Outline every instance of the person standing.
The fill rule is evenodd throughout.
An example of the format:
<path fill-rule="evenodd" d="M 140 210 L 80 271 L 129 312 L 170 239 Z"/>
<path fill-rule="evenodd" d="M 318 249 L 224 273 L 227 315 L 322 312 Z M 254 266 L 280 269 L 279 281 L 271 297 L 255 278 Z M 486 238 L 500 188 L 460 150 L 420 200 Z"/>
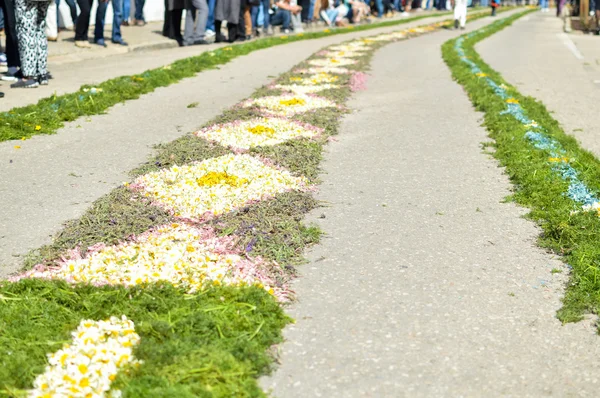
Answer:
<path fill-rule="evenodd" d="M 129 45 L 122 39 L 121 29 L 123 2 L 123 0 L 112 0 L 113 15 L 112 32 L 112 43 L 124 46 Z M 108 6 L 109 0 L 101 0 L 98 5 L 96 13 L 96 22 L 94 32 L 94 42 L 101 46 L 106 47 L 104 36 L 105 17 Z"/>
<path fill-rule="evenodd" d="M 48 84 L 47 61 L 48 52 L 47 51 L 48 44 L 45 32 L 45 21 L 50 1 L 16 0 L 15 5 L 16 27 L 19 44 L 19 53 L 21 61 L 21 71 L 23 77 L 16 82 L 11 84 L 11 88 L 31 88 L 38 87 L 39 83 L 43 85 Z"/>
<path fill-rule="evenodd" d="M 121 24 L 123 26 L 129 26 L 129 22 L 131 11 L 131 0 L 124 0 L 123 3 L 123 16 Z"/>
<path fill-rule="evenodd" d="M 465 29 L 466 20 L 467 14 L 467 0 L 455 0 L 454 11 L 454 25 L 455 29 L 462 28 L 460 29 Z"/>
<path fill-rule="evenodd" d="M 197 44 L 209 44 L 205 39 L 205 34 L 208 17 L 208 5 L 206 0 L 185 0 L 186 17 L 185 28 L 183 39 L 183 44 L 186 46 Z"/>
<path fill-rule="evenodd" d="M 19 52 L 18 39 L 16 27 L 15 5 L 14 0 L 0 0 L 0 7 L 2 10 L 4 17 L 5 45 L 5 53 L 7 60 L 8 71 L 0 77 L 5 81 L 16 81 L 20 73 L 19 68 L 21 65 Z"/>
<path fill-rule="evenodd" d="M 50 1 L 47 13 L 46 20 L 46 28 L 45 30 L 48 41 L 52 41 L 54 42 L 58 40 L 58 25 L 57 6 L 55 1 Z"/>
<path fill-rule="evenodd" d="M 89 42 L 88 33 L 90 20 L 90 16 L 91 10 L 93 4 L 93 0 L 77 0 L 80 9 L 80 13 L 77 19 L 75 30 L 75 46 L 82 48 L 92 48 Z"/>
<path fill-rule="evenodd" d="M 145 4 L 145 0 L 135 0 L 135 17 L 134 15 L 135 20 L 134 22 L 136 26 L 145 26 L 146 22 L 144 17 L 143 10 Z"/>
<path fill-rule="evenodd" d="M 237 26 L 239 22 L 241 5 L 241 0 L 217 0 L 215 7 L 215 24 L 216 42 L 223 42 L 227 40 L 221 32 L 222 21 L 227 21 L 228 34 L 227 41 L 231 43 L 235 41 L 237 37 Z"/>

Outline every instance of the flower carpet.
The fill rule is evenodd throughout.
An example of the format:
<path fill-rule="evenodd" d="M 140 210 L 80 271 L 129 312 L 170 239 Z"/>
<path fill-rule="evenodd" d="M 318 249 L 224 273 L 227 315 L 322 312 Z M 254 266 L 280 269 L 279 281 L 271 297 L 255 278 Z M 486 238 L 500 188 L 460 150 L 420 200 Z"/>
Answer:
<path fill-rule="evenodd" d="M 318 206 L 310 191 L 318 181 L 318 164 L 328 138 L 337 133 L 339 119 L 347 110 L 343 105 L 353 90 L 366 88 L 368 81 L 364 72 L 374 51 L 391 41 L 407 39 L 441 28 L 442 23 L 365 40 L 359 39 L 321 51 L 200 130 L 162 147 L 135 178 L 116 190 L 115 194 L 99 201 L 77 222 L 68 225 L 51 246 L 43 247 L 28 271 L 0 284 L 0 395 L 15 397 L 143 397 L 264 396 L 256 380 L 271 369 L 272 359 L 268 349 L 282 340 L 281 329 L 290 322 L 280 304 L 294 297 L 288 287 L 305 248 L 319 240 L 320 231 L 301 222 L 305 213 Z M 319 90 L 317 96 L 298 87 Z M 144 217 L 145 223 L 124 222 Z"/>

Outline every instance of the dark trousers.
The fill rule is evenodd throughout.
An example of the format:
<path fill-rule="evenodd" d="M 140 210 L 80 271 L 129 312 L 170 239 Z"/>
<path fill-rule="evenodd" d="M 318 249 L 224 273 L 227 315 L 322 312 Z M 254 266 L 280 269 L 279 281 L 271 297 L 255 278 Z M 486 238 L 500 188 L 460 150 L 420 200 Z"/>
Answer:
<path fill-rule="evenodd" d="M 309 17 L 310 5 L 310 0 L 298 0 L 298 5 L 302 7 L 301 16 L 301 21 L 304 22 L 308 21 L 308 20 L 312 19 L 312 16 Z"/>
<path fill-rule="evenodd" d="M 77 0 L 80 9 L 80 13 L 77 20 L 75 31 L 75 41 L 88 41 L 88 33 L 90 21 L 90 17 L 91 9 L 93 4 L 93 0 Z"/>
<path fill-rule="evenodd" d="M 6 47 L 5 51 L 7 58 L 7 65 L 10 67 L 18 67 L 21 65 L 18 47 L 18 41 L 17 37 L 14 4 L 13 0 L 0 0 L 0 7 L 2 10 L 4 17 L 4 26 L 6 38 Z"/>

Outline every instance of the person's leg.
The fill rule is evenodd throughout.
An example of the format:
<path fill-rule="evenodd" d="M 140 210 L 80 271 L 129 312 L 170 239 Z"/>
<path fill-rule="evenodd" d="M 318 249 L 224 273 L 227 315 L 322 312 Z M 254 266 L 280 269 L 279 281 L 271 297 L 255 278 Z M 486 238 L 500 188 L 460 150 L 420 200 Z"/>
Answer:
<path fill-rule="evenodd" d="M 216 32 L 215 21 L 214 15 L 214 11 L 216 3 L 216 0 L 209 0 L 207 1 L 208 5 L 208 13 L 207 30 L 212 30 L 210 31 Z"/>
<path fill-rule="evenodd" d="M 247 1 L 243 0 L 240 3 L 239 10 L 238 21 L 236 33 L 236 39 L 245 40 L 245 15 L 244 17 L 245 11 L 246 2 Z"/>
<path fill-rule="evenodd" d="M 89 20 L 90 20 L 91 7 L 93 3 L 93 0 L 77 0 L 80 9 L 80 13 L 77 19 L 77 22 L 75 30 L 75 41 L 87 41 L 88 39 Z"/>
<path fill-rule="evenodd" d="M 128 25 L 131 14 L 131 0 L 124 0 L 123 3 L 123 17 L 122 19 L 125 24 Z M 165 10 L 168 11 L 168 7 L 165 7 Z"/>
<path fill-rule="evenodd" d="M 198 0 L 198 10 L 197 33 L 198 40 L 204 40 L 207 28 L 209 9 L 207 0 Z"/>
<path fill-rule="evenodd" d="M 195 22 L 197 18 L 197 10 L 194 6 L 194 2 L 189 2 L 193 4 L 188 4 L 188 2 L 185 3 L 189 6 L 186 10 L 185 24 L 183 38 L 183 42 L 185 46 L 189 46 L 194 44 L 195 36 L 194 38 L 195 28 Z"/>
<path fill-rule="evenodd" d="M 48 3 L 47 15 L 46 28 L 46 34 L 49 40 L 56 41 L 58 36 L 58 32 L 57 5 L 53 0 Z"/>
<path fill-rule="evenodd" d="M 270 22 L 270 16 L 269 12 L 270 4 L 270 0 L 262 0 L 263 18 L 263 25 L 265 32 L 268 30 Z"/>
<path fill-rule="evenodd" d="M 5 33 L 5 54 L 7 58 L 7 66 L 10 68 L 16 68 L 20 66 L 20 58 L 18 42 L 18 38 L 16 26 L 15 5 L 13 0 L 0 0 L 0 6 L 2 9 L 4 17 Z"/>
<path fill-rule="evenodd" d="M 35 61 L 37 53 L 35 42 L 35 37 L 32 31 L 37 12 L 38 11 L 33 9 L 33 5 L 25 0 L 15 0 L 14 7 L 15 5 L 16 25 L 17 35 L 20 46 L 19 50 L 21 61 L 21 72 L 25 78 L 31 78 L 35 77 L 37 66 Z"/>
<path fill-rule="evenodd" d="M 384 12 L 383 5 L 383 0 L 375 0 L 377 11 L 377 17 L 379 18 L 383 17 Z"/>
<path fill-rule="evenodd" d="M 143 23 L 145 22 L 143 11 L 144 6 L 145 4 L 145 0 L 135 0 L 135 17 L 136 21 L 139 21 Z"/>
<path fill-rule="evenodd" d="M 78 18 L 77 11 L 77 6 L 75 2 L 75 0 L 65 0 L 70 10 L 70 14 L 73 24 L 76 25 L 77 19 Z M 57 1 L 57 7 L 59 3 Z"/>
<path fill-rule="evenodd" d="M 458 0 L 461 10 L 460 21 L 460 27 L 464 29 L 466 24 L 467 10 L 467 1 L 465 0 Z"/>
<path fill-rule="evenodd" d="M 252 27 L 251 8 L 253 8 L 249 5 L 245 5 L 244 17 L 245 33 L 247 38 L 251 38 L 252 34 Z"/>
<path fill-rule="evenodd" d="M 113 43 L 126 44 L 123 40 L 121 32 L 121 24 L 123 20 L 123 0 L 112 0 L 113 12 L 113 16 L 112 35 L 111 39 Z"/>
<path fill-rule="evenodd" d="M 314 18 L 314 13 L 316 0 L 309 0 L 309 5 L 308 18 L 308 22 L 312 22 Z"/>
<path fill-rule="evenodd" d="M 49 2 L 35 2 L 36 9 L 35 32 L 36 49 L 37 51 L 36 61 L 37 67 L 35 75 L 40 81 L 44 80 L 45 84 L 47 84 L 47 68 L 48 46 L 47 37 L 45 32 L 48 7 L 49 7 Z"/>
<path fill-rule="evenodd" d="M 94 42 L 100 44 L 104 45 L 104 37 L 105 17 L 108 6 L 108 3 L 104 1 L 99 1 L 96 12 L 96 18 L 94 32 Z"/>
<path fill-rule="evenodd" d="M 281 26 L 283 23 L 284 18 L 283 14 L 283 10 L 279 9 L 273 16 L 271 19 L 270 24 L 273 26 Z"/>

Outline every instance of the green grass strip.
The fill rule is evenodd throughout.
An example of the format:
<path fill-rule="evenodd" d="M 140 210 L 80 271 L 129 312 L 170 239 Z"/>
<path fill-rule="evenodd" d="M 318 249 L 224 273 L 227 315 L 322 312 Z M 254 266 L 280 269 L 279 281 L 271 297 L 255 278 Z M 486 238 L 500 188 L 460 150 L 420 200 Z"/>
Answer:
<path fill-rule="evenodd" d="M 80 117 L 101 114 L 114 105 L 125 101 L 139 98 L 141 95 L 149 93 L 160 87 L 168 86 L 195 75 L 200 72 L 227 63 L 235 58 L 248 54 L 254 51 L 301 40 L 306 40 L 403 24 L 429 17 L 447 15 L 447 12 L 433 15 L 420 15 L 412 18 L 344 28 L 328 29 L 318 32 L 304 33 L 295 35 L 264 38 L 203 53 L 201 55 L 179 60 L 167 66 L 149 70 L 137 75 L 116 77 L 94 86 L 84 85 L 76 92 L 59 96 L 55 95 L 40 100 L 37 104 L 14 108 L 0 116 L 0 141 L 23 139 L 40 134 L 53 134 L 67 122 L 75 120 Z"/>
<path fill-rule="evenodd" d="M 558 318 L 564 322 L 578 321 L 587 313 L 598 313 L 600 308 L 600 218 L 597 213 L 581 211 L 582 205 L 567 196 L 569 185 L 556 171 L 556 163 L 551 162 L 547 151 L 535 148 L 525 136 L 528 128 L 509 114 L 501 115 L 507 106 L 505 100 L 497 96 L 485 79 L 490 79 L 498 85 L 505 84 L 508 95 L 517 100 L 528 118 L 533 120 L 543 128 L 547 136 L 560 144 L 564 150 L 570 166 L 577 172 L 579 180 L 592 192 L 600 193 L 600 161 L 592 154 L 580 146 L 574 138 L 566 134 L 542 103 L 531 97 L 520 94 L 517 89 L 506 82 L 501 75 L 486 64 L 474 49 L 476 43 L 512 24 L 515 20 L 532 11 L 526 11 L 507 18 L 469 35 L 463 35 L 462 48 L 467 59 L 474 63 L 484 75 L 477 76 L 460 57 L 455 48 L 458 39 L 447 41 L 442 48 L 443 56 L 455 79 L 464 87 L 476 109 L 484 113 L 484 123 L 494 142 L 484 144 L 495 148 L 493 154 L 505 168 L 516 189 L 512 198 L 516 202 L 531 209 L 528 217 L 539 225 L 543 231 L 538 241 L 540 246 L 563 256 L 564 261 L 572 267 L 571 280 L 568 286 Z"/>

